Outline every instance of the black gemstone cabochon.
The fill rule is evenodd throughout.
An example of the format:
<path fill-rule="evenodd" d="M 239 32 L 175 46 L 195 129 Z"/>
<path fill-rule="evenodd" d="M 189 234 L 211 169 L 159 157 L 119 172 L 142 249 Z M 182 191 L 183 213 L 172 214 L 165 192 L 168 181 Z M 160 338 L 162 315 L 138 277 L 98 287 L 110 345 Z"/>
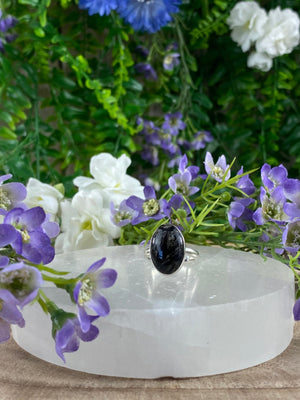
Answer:
<path fill-rule="evenodd" d="M 181 233 L 178 228 L 171 224 L 163 224 L 155 231 L 151 239 L 150 248 L 150 253 L 152 261 L 158 271 L 164 274 L 171 274 L 178 270 L 182 263 L 184 258 L 185 252 L 185 242 L 183 237 Z"/>

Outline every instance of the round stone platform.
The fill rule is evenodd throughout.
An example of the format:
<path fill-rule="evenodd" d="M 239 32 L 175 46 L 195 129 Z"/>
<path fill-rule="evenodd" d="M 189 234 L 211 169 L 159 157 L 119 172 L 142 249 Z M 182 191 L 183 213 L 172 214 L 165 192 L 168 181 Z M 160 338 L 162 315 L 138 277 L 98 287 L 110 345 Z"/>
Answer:
<path fill-rule="evenodd" d="M 144 254 L 144 248 L 140 246 L 126 246 L 104 247 L 57 255 L 51 266 L 60 270 L 70 270 L 72 277 L 82 273 L 96 260 L 107 257 L 104 267 L 116 268 L 119 276 L 114 286 L 102 292 L 111 305 L 111 312 L 107 317 L 98 319 L 95 324 L 100 328 L 100 335 L 95 341 L 87 343 L 81 342 L 79 352 L 66 354 L 66 365 L 56 354 L 54 341 L 51 335 L 51 321 L 36 304 L 24 307 L 25 328 L 13 327 L 13 337 L 22 348 L 43 360 L 73 369 L 96 374 L 138 378 L 179 377 L 194 377 L 228 372 L 253 366 L 273 358 L 282 352 L 290 343 L 293 333 L 294 276 L 288 267 L 272 259 L 264 260 L 258 255 L 219 248 L 193 246 L 199 253 L 198 259 L 184 264 L 176 273 L 169 275 L 160 274 Z M 45 288 L 45 293 L 61 307 L 68 311 L 76 311 L 65 292 L 50 286 Z"/>

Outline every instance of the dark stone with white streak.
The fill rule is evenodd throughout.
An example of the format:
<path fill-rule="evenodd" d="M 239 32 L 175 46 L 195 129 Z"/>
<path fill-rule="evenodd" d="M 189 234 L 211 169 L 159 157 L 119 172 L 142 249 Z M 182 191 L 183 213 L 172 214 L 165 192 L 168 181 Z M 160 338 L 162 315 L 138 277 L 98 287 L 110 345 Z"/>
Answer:
<path fill-rule="evenodd" d="M 185 251 L 185 242 L 183 236 L 180 231 L 177 227 L 173 225 L 168 223 L 160 226 L 154 233 L 151 239 L 150 246 L 150 253 L 152 261 L 154 265 L 158 271 L 164 274 L 171 274 L 177 271 L 180 267 L 184 259 Z"/>

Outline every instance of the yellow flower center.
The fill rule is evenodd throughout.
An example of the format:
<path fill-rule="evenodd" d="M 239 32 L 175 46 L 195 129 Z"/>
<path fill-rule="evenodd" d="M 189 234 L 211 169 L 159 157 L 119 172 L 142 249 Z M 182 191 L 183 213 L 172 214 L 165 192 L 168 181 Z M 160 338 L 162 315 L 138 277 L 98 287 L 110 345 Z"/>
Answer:
<path fill-rule="evenodd" d="M 147 216 L 152 216 L 158 213 L 160 209 L 159 202 L 155 199 L 150 199 L 146 201 L 145 201 L 142 206 L 144 214 Z"/>
<path fill-rule="evenodd" d="M 83 304 L 85 303 L 91 299 L 93 292 L 94 288 L 94 284 L 90 278 L 85 278 L 82 282 L 81 289 L 80 287 L 78 298 L 78 304 L 81 306 L 85 305 Z"/>

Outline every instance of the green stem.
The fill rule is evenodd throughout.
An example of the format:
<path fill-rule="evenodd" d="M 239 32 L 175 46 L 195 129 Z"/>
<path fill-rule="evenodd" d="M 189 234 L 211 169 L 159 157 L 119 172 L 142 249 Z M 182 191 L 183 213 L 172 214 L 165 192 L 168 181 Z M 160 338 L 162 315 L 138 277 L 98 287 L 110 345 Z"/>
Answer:
<path fill-rule="evenodd" d="M 209 13 L 208 0 L 202 0 L 201 2 L 202 12 L 203 18 L 206 19 L 208 17 Z"/>
<path fill-rule="evenodd" d="M 68 285 L 76 283 L 78 280 L 78 278 L 74 278 L 68 279 L 53 277 L 47 276 L 49 275 L 42 274 L 42 277 L 44 281 L 47 281 L 55 283 L 53 284 L 64 285 Z"/>

